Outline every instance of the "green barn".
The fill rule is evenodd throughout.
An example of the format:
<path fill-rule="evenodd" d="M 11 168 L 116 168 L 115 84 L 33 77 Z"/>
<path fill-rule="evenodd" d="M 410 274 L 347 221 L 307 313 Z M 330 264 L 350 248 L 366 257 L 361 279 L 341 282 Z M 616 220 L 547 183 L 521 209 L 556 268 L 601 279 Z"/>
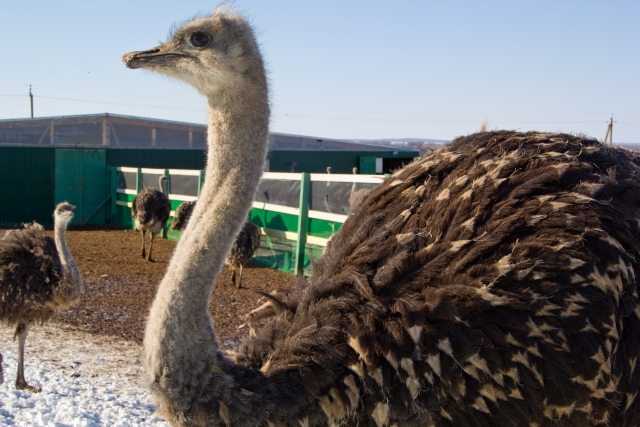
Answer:
<path fill-rule="evenodd" d="M 2 183 L 0 211 L 0 226 L 12 226 L 25 221 L 35 220 L 47 225 L 51 223 L 51 210 L 56 202 L 69 199 L 78 204 L 77 224 L 99 226 L 109 223 L 108 209 L 110 184 L 109 167 L 125 166 L 130 167 L 172 169 L 203 169 L 205 161 L 206 126 L 192 123 L 110 114 L 48 117 L 29 119 L 0 119 L 0 179 Z M 418 155 L 416 151 L 391 149 L 337 140 L 278 133 L 272 133 L 264 171 L 325 173 L 330 166 L 332 173 L 351 173 L 355 166 L 364 174 L 383 174 L 395 169 Z"/>
<path fill-rule="evenodd" d="M 144 187 L 157 188 L 158 177 L 163 175 L 168 178 L 168 193 L 172 206 L 172 216 L 181 202 L 197 199 L 202 182 L 205 160 L 206 126 L 190 123 L 108 114 L 0 120 L 0 179 L 1 183 L 0 227 L 11 227 L 34 220 L 51 227 L 51 212 L 56 203 L 67 199 L 77 206 L 73 227 L 105 227 L 128 228 L 132 227 L 130 208 L 135 195 Z M 350 198 L 353 193 L 374 187 L 385 179 L 384 175 L 400 167 L 417 156 L 418 152 L 329 139 L 278 133 L 272 133 L 263 177 L 249 219 L 259 226 L 263 235 L 260 254 L 254 258 L 258 264 L 300 273 L 309 267 L 311 260 L 321 254 L 328 241 L 346 219 L 350 208 Z M 177 231 L 165 230 L 165 237 L 177 239 L 181 236 Z"/>

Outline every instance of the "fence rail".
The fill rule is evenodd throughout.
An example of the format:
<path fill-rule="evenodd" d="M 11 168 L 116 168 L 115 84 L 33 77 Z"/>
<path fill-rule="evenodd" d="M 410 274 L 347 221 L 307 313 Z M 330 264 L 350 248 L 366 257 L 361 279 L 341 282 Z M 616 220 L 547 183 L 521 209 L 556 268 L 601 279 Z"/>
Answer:
<path fill-rule="evenodd" d="M 322 253 L 332 235 L 339 230 L 348 217 L 350 196 L 356 191 L 369 190 L 384 181 L 385 177 L 377 175 L 293 173 L 264 172 L 250 215 L 250 220 L 258 225 L 267 244 L 267 252 L 276 248 L 286 254 L 281 258 L 290 260 L 271 265 L 287 271 L 292 271 L 300 275 L 309 266 L 311 261 Z M 113 208 L 112 217 L 120 219 L 120 225 L 130 227 L 130 209 L 134 198 L 144 187 L 145 179 L 148 175 L 163 176 L 167 178 L 168 195 L 171 202 L 171 216 L 175 216 L 175 211 L 182 202 L 196 200 L 202 186 L 204 174 L 201 170 L 139 168 L 121 166 L 113 168 L 112 179 Z M 179 239 L 180 233 L 172 230 L 163 234 L 170 239 Z M 147 179 L 148 187 L 154 187 L 155 180 Z"/>

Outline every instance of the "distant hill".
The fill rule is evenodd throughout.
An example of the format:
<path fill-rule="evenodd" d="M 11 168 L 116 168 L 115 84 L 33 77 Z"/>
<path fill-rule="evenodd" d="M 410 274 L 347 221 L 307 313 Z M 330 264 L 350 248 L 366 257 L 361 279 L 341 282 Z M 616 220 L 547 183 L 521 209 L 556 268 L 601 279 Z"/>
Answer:
<path fill-rule="evenodd" d="M 441 147 L 451 142 L 447 140 L 420 138 L 381 138 L 379 139 L 356 139 L 348 140 L 349 142 L 386 147 L 391 149 L 396 148 L 414 149 L 423 152 Z M 629 143 L 617 142 L 613 144 L 633 151 L 640 152 L 640 143 Z"/>
<path fill-rule="evenodd" d="M 615 143 L 614 145 L 622 147 L 632 151 L 640 152 L 640 143 Z"/>
<path fill-rule="evenodd" d="M 451 141 L 437 139 L 415 138 L 384 138 L 380 139 L 353 139 L 348 141 L 361 144 L 373 145 L 391 148 L 391 149 L 395 148 L 414 149 L 422 152 L 438 148 L 450 142 Z"/>

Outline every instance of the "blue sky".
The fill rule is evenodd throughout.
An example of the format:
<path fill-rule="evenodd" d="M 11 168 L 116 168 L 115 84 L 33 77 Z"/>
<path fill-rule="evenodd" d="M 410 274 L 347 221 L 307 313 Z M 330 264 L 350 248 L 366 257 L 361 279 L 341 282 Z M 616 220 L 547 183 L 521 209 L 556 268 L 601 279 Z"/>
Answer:
<path fill-rule="evenodd" d="M 341 1 L 237 0 L 231 4 L 254 22 L 268 67 L 272 92 L 272 130 L 330 137 L 361 138 L 388 137 L 450 138 L 475 131 L 485 119 L 491 128 L 534 129 L 579 132 L 603 138 L 609 115 L 616 116 L 614 140 L 640 143 L 640 1 L 607 2 L 592 0 L 534 1 Z M 28 115 L 27 84 L 34 84 L 37 115 L 75 114 L 109 112 L 205 123 L 205 102 L 190 88 L 182 83 L 141 71 L 126 70 L 119 59 L 125 51 L 152 47 L 166 36 L 171 25 L 213 9 L 216 3 L 189 0 L 175 1 L 111 0 L 107 2 L 37 0 L 33 1 L 4 1 L 0 10 L 0 36 L 2 51 L 0 90 L 0 119 Z"/>

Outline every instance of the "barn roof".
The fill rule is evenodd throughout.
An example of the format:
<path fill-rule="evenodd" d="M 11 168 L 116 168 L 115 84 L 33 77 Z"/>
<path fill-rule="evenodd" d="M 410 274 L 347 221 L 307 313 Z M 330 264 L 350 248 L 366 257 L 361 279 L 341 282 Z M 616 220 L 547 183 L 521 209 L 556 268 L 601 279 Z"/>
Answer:
<path fill-rule="evenodd" d="M 0 119 L 0 145 L 41 146 L 105 147 L 118 148 L 186 148 L 203 149 L 206 141 L 206 125 L 195 123 L 108 113 L 101 114 L 69 115 L 31 118 Z M 397 151 L 415 151 L 410 149 L 397 147 L 390 148 L 382 146 L 351 142 L 337 139 L 273 132 L 270 136 L 269 151 L 378 151 L 382 152 Z"/>

